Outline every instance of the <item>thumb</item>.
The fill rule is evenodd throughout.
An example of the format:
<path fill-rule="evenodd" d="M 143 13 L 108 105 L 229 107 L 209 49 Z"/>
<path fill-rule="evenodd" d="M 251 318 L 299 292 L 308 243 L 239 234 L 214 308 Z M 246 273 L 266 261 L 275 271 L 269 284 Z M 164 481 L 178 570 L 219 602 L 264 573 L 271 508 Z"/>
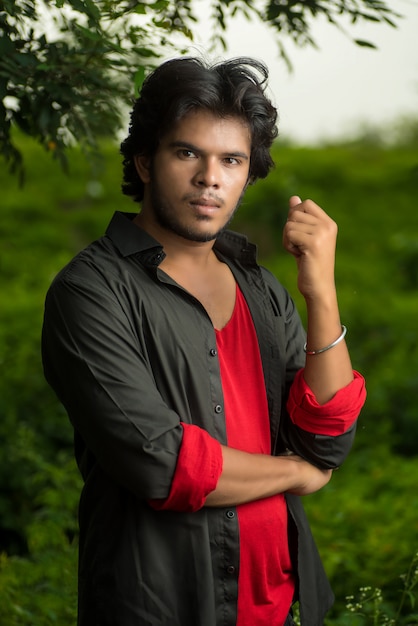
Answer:
<path fill-rule="evenodd" d="M 296 196 L 291 196 L 289 200 L 289 207 L 292 208 L 296 207 L 296 206 L 302 202 L 302 201 L 300 197 L 295 195 Z"/>

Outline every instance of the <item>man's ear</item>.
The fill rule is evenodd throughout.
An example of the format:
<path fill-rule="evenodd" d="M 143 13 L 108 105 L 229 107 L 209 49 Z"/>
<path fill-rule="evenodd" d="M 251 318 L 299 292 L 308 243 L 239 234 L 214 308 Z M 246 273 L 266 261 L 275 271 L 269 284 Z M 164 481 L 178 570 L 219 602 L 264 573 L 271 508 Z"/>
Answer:
<path fill-rule="evenodd" d="M 150 170 L 150 158 L 145 155 L 135 155 L 134 160 L 135 166 L 138 174 L 144 184 L 149 183 L 151 179 Z"/>

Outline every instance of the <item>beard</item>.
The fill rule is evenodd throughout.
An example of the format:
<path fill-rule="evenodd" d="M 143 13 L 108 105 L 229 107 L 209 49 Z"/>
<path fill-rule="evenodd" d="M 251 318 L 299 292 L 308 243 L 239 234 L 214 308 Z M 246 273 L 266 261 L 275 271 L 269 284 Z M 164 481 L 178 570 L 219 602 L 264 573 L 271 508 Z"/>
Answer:
<path fill-rule="evenodd" d="M 160 192 L 160 190 L 154 179 L 151 190 L 151 200 L 154 216 L 158 224 L 163 228 L 189 241 L 203 243 L 213 241 L 225 230 L 232 220 L 240 204 L 244 194 L 245 188 L 242 192 L 235 207 L 231 210 L 222 226 L 215 230 L 201 230 L 198 225 L 205 222 L 210 223 L 211 217 L 204 215 L 195 215 L 194 222 L 190 219 L 190 223 L 184 223 L 177 213 L 175 209 L 167 203 Z"/>

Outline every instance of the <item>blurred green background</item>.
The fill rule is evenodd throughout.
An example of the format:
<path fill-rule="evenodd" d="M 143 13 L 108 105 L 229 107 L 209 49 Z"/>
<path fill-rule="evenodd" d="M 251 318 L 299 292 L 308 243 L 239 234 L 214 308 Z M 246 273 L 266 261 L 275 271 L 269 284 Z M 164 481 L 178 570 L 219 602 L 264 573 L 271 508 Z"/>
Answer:
<path fill-rule="evenodd" d="M 357 440 L 349 458 L 323 491 L 304 500 L 317 542 L 337 598 L 326 624 L 384 624 L 387 617 L 399 624 L 418 623 L 413 604 L 418 579 L 415 560 L 408 579 L 404 577 L 418 550 L 418 209 L 418 123 L 412 120 L 405 124 L 389 146 L 378 133 L 364 135 L 347 143 L 304 148 L 280 141 L 274 149 L 276 168 L 269 178 L 250 188 L 232 226 L 258 243 L 261 262 L 269 267 L 293 294 L 303 315 L 304 305 L 296 289 L 295 261 L 281 249 L 281 230 L 286 217 L 288 197 L 293 194 L 315 199 L 339 224 L 337 278 L 342 321 L 348 327 L 347 338 L 354 366 L 367 378 L 368 398 L 360 418 Z M 19 139 L 27 167 L 26 186 L 18 188 L 16 179 L 1 169 L 0 270 L 1 292 L 0 321 L 0 599 L 0 623 L 5 626 L 74 626 L 76 613 L 77 503 L 81 483 L 72 456 L 72 433 L 66 415 L 43 378 L 40 357 L 40 334 L 45 293 L 56 272 L 80 249 L 102 234 L 114 210 L 136 211 L 136 206 L 120 193 L 121 161 L 116 144 L 104 144 L 102 158 L 93 169 L 79 150 L 69 154 L 69 175 L 64 174 L 50 155 L 28 140 Z"/>

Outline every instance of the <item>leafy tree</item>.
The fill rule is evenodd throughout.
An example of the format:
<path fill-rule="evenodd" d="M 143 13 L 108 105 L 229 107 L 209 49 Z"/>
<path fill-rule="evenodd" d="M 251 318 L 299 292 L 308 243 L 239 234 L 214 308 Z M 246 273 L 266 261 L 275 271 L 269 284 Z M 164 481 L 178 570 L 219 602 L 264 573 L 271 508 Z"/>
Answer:
<path fill-rule="evenodd" d="M 86 148 L 95 149 L 98 137 L 105 135 L 113 136 L 120 127 L 122 112 L 142 82 L 146 72 L 165 51 L 184 52 L 193 40 L 200 3 L 189 0 L 98 0 L 1 0 L 0 5 L 0 150 L 13 171 L 23 176 L 22 155 L 12 138 L 12 127 L 17 126 L 40 143 L 65 165 L 66 146 L 76 141 Z M 323 17 L 339 29 L 347 18 L 353 23 L 368 21 L 385 22 L 394 26 L 393 18 L 400 17 L 382 0 L 264 0 L 256 5 L 250 0 L 207 0 L 213 31 L 212 46 L 227 48 L 223 33 L 233 17 L 238 13 L 264 21 L 276 32 L 279 54 L 289 63 L 282 38 L 289 38 L 298 46 L 315 45 L 310 26 L 313 20 Z M 356 44 L 374 47 L 370 42 L 354 38 Z"/>

